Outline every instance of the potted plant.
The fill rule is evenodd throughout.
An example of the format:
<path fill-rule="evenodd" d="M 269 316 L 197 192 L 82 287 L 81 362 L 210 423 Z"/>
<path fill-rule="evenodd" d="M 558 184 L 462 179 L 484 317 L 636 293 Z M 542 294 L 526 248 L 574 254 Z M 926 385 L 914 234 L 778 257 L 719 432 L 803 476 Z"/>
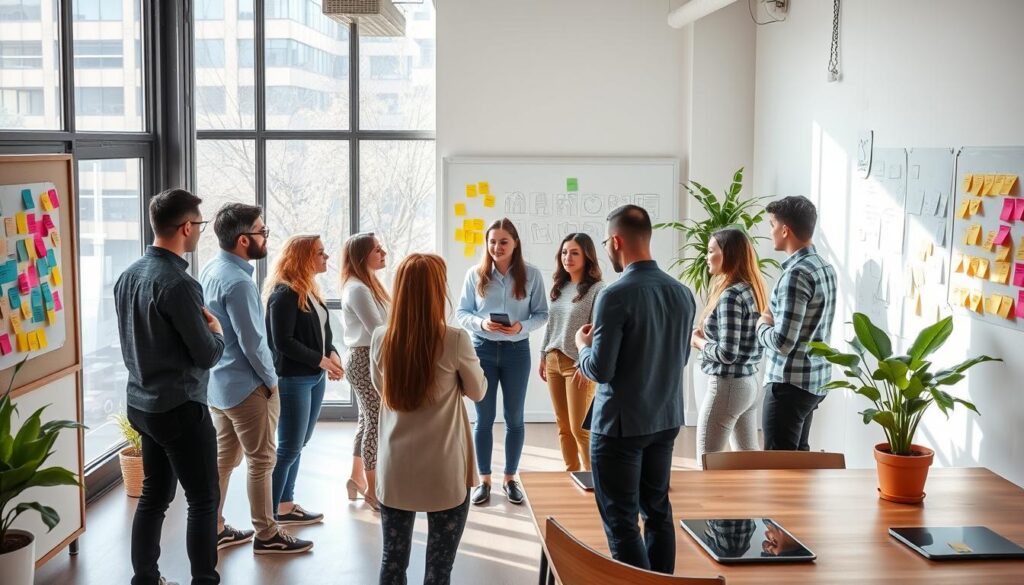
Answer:
<path fill-rule="evenodd" d="M 110 417 L 118 427 L 124 440 L 129 444 L 118 454 L 126 495 L 130 497 L 140 497 L 142 492 L 142 485 L 144 477 L 144 472 L 142 458 L 141 437 L 137 430 L 133 427 L 124 413 L 117 413 Z"/>
<path fill-rule="evenodd" d="M 964 372 L 977 364 L 1003 360 L 983 355 L 968 359 L 956 365 L 938 370 L 926 358 L 940 348 L 953 332 L 952 317 L 947 317 L 921 331 L 911 346 L 907 355 L 893 355 L 892 344 L 888 335 L 873 324 L 865 314 L 855 313 L 853 317 L 855 339 L 849 342 L 854 353 L 844 353 L 822 342 L 810 342 L 811 355 L 820 356 L 842 368 L 846 380 L 831 381 L 824 389 L 846 388 L 870 399 L 875 406 L 861 412 L 865 424 L 878 423 L 883 429 L 888 443 L 876 444 L 874 453 L 878 469 L 880 498 L 901 503 L 919 503 L 925 498 L 924 486 L 934 453 L 931 449 L 913 443 L 915 434 L 925 412 L 934 403 L 947 417 L 957 402 L 977 414 L 977 408 L 970 402 L 951 395 L 941 388 L 953 386 L 964 378 Z M 875 368 L 868 372 L 867 355 L 874 359 Z"/>
<path fill-rule="evenodd" d="M 58 420 L 41 423 L 41 416 L 46 407 L 42 407 L 25 419 L 17 433 L 12 435 L 12 418 L 17 409 L 10 396 L 15 378 L 27 359 L 15 367 L 8 389 L 0 400 L 0 574 L 5 585 L 32 585 L 34 578 L 35 558 L 33 533 L 12 528 L 14 521 L 23 513 L 31 510 L 38 512 L 48 529 L 52 530 L 61 520 L 54 509 L 36 502 L 13 503 L 25 490 L 35 487 L 66 485 L 79 485 L 77 478 L 71 471 L 60 467 L 41 468 L 52 453 L 52 447 L 62 429 L 83 427 L 75 421 Z"/>

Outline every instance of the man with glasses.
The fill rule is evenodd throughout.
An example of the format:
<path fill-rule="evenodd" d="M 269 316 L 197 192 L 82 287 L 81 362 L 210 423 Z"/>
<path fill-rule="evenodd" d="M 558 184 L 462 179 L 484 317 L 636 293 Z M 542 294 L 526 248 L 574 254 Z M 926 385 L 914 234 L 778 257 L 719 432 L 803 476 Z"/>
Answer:
<path fill-rule="evenodd" d="M 217 434 L 220 501 L 218 520 L 218 549 L 242 544 L 254 539 L 253 549 L 256 554 L 304 553 L 312 548 L 312 542 L 295 538 L 283 531 L 274 519 L 272 507 L 272 475 L 276 460 L 275 436 L 280 412 L 278 381 L 267 339 L 263 307 L 253 277 L 254 268 L 251 261 L 267 257 L 267 242 L 270 231 L 263 223 L 260 206 L 231 203 L 223 206 L 216 214 L 214 228 L 221 251 L 203 267 L 200 278 L 208 308 L 224 325 L 224 355 L 210 373 L 209 404 Z M 223 509 L 231 474 L 244 455 L 247 461 L 247 489 L 251 519 L 255 531 L 237 529 L 224 522 Z"/>
<path fill-rule="evenodd" d="M 129 374 L 127 388 L 127 415 L 133 427 L 140 433 L 146 479 L 133 521 L 131 551 L 134 574 L 131 585 L 154 585 L 168 582 L 159 574 L 160 538 L 164 517 L 180 481 L 188 504 L 186 543 L 194 585 L 214 585 L 221 581 L 216 569 L 218 484 L 216 436 L 206 404 L 209 369 L 219 362 L 225 348 L 220 322 L 203 305 L 202 286 L 188 274 L 188 262 L 182 257 L 196 248 L 204 223 L 199 208 L 201 199 L 179 188 L 157 194 L 149 204 L 150 221 L 155 236 L 153 245 L 117 279 L 114 290 L 122 355 Z"/>

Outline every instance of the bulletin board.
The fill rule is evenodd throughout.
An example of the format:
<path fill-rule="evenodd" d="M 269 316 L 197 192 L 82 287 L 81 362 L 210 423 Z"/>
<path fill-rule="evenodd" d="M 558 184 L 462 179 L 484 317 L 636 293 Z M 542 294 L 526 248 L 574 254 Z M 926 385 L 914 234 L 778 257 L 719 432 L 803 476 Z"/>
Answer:
<path fill-rule="evenodd" d="M 954 208 L 952 241 L 953 247 L 949 273 L 949 303 L 956 312 L 997 325 L 1020 330 L 1024 328 L 1024 199 L 1021 195 L 1021 179 L 1024 175 L 1024 147 L 963 147 L 957 155 L 955 187 L 957 195 Z"/>
<path fill-rule="evenodd" d="M 24 393 L 80 369 L 81 355 L 78 303 L 77 237 L 74 204 L 74 169 L 71 155 L 0 155 L 0 309 L 0 388 L 6 389 L 15 366 L 28 356 L 28 361 L 17 377 L 14 395 Z"/>

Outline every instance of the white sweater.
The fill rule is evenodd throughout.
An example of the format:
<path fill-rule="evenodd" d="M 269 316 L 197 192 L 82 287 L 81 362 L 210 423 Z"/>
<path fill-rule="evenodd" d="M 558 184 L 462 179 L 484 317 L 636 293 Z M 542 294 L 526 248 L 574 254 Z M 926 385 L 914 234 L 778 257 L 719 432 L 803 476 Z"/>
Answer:
<path fill-rule="evenodd" d="M 343 327 L 343 341 L 345 346 L 349 348 L 362 347 L 369 347 L 371 342 L 373 330 L 386 324 L 387 318 L 387 310 L 376 302 L 369 287 L 357 279 L 349 279 L 344 285 L 341 296 Z"/>

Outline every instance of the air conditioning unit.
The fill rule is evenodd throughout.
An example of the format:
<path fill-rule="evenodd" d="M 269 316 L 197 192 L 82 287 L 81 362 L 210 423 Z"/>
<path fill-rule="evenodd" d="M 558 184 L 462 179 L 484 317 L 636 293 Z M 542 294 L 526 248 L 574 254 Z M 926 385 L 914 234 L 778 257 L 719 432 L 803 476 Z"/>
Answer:
<path fill-rule="evenodd" d="M 401 37 L 405 36 L 405 18 L 403 12 L 396 7 L 392 0 L 322 0 L 323 14 L 339 22 L 347 24 L 358 23 L 358 31 L 365 36 L 380 36 Z"/>

